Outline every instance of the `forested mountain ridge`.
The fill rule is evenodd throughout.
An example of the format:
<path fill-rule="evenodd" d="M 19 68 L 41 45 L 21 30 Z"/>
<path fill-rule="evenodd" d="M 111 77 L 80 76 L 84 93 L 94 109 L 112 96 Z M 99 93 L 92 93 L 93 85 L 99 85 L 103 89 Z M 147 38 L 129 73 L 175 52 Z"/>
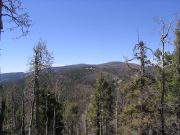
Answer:
<path fill-rule="evenodd" d="M 25 78 L 26 74 L 27 73 L 19 72 L 16 72 L 12 73 L 2 73 L 0 76 L 0 82 L 2 83 L 6 83 L 4 82 L 8 83 L 6 82 L 11 82 Z"/>
<path fill-rule="evenodd" d="M 81 110 L 83 111 L 85 106 L 89 101 L 91 95 L 95 86 L 96 79 L 99 74 L 101 73 L 105 76 L 107 80 L 111 81 L 117 79 L 123 80 L 124 81 L 128 79 L 133 74 L 128 67 L 125 62 L 107 62 L 109 63 L 97 64 L 98 65 L 83 64 L 71 65 L 59 67 L 51 67 L 52 75 L 53 73 L 54 82 L 58 82 L 58 91 L 61 91 L 60 98 L 61 100 L 66 101 L 71 101 L 80 102 L 84 104 L 84 106 L 80 106 L 83 108 Z M 1 74 L 0 79 L 1 83 L 4 85 L 4 89 L 6 92 L 14 90 L 11 88 L 13 87 L 17 87 L 20 91 L 23 90 L 26 84 L 28 78 L 30 78 L 31 73 L 29 72 L 25 73 L 21 72 L 16 72 L 18 73 L 9 73 Z M 134 67 L 138 67 L 138 65 L 134 64 L 130 64 Z M 46 83 L 47 79 L 43 82 Z M 44 73 L 41 74 L 46 74 L 43 70 Z"/>
<path fill-rule="evenodd" d="M 82 64 L 72 65 L 57 67 L 53 67 L 51 68 L 54 73 L 55 71 L 55 73 L 70 79 L 71 78 L 72 80 L 71 76 L 75 75 L 74 77 L 84 77 L 86 76 L 88 78 L 95 81 L 96 77 L 96 74 L 100 72 L 103 72 L 107 74 L 115 77 L 119 77 L 123 79 L 127 74 L 129 70 L 126 64 L 127 63 L 121 62 L 107 62 L 109 63 L 97 64 Z M 0 76 L 0 82 L 3 83 L 12 82 L 23 79 L 28 76 L 29 73 L 21 72 L 15 72 L 11 73 L 2 73 Z M 72 73 L 79 73 L 77 72 L 81 73 L 81 74 L 81 76 L 77 76 Z M 136 67 L 139 65 L 135 64 L 131 64 Z M 94 73 L 88 75 L 89 72 Z"/>

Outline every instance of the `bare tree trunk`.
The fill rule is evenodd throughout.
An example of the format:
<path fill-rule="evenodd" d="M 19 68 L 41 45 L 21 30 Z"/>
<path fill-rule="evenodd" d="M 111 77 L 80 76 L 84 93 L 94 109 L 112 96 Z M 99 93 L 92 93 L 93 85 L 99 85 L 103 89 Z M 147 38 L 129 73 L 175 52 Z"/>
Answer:
<path fill-rule="evenodd" d="M 100 116 L 99 121 L 99 135 L 102 135 L 102 92 L 100 88 L 100 95 L 99 99 L 100 97 L 99 102 L 99 109 L 100 113 L 99 111 L 100 115 L 99 118 Z"/>
<path fill-rule="evenodd" d="M 162 26 L 163 24 L 162 29 L 162 34 L 161 38 L 162 48 L 162 61 L 161 76 L 162 89 L 161 94 L 161 112 L 160 116 L 161 126 L 161 133 L 162 135 L 166 135 L 165 128 L 165 94 L 166 90 L 165 85 L 165 78 L 166 80 L 165 75 L 165 43 L 167 42 L 166 40 L 168 36 L 170 28 L 171 28 L 171 24 L 169 25 L 166 33 L 165 34 L 166 27 L 165 23 L 161 20 Z"/>
<path fill-rule="evenodd" d="M 14 93 L 12 93 L 12 103 L 13 101 L 12 105 L 12 109 L 13 113 L 12 111 L 13 119 L 13 134 L 16 135 L 16 122 L 15 109 L 15 104 Z"/>
<path fill-rule="evenodd" d="M 103 106 L 103 101 L 101 104 L 101 135 L 105 134 L 104 133 L 104 122 L 103 111 L 104 113 Z M 102 101 L 102 100 L 101 99 L 101 101 Z"/>
<path fill-rule="evenodd" d="M 163 34 L 162 38 L 161 42 L 162 40 L 162 76 L 161 77 L 162 81 L 162 85 L 161 100 L 161 117 L 160 115 L 161 119 L 161 131 L 162 135 L 165 135 L 165 124 L 164 109 L 164 104 L 165 90 L 165 76 L 164 69 L 165 63 L 164 65 L 165 59 L 165 48 L 164 50 L 165 46 L 165 40 L 164 42 L 165 39 Z"/>
<path fill-rule="evenodd" d="M 48 135 L 48 98 L 47 100 L 48 96 L 46 96 L 46 135 Z"/>
<path fill-rule="evenodd" d="M 115 112 L 115 135 L 119 134 L 117 133 L 118 131 L 117 132 L 118 128 L 118 112 L 119 108 L 118 110 L 118 105 L 119 101 L 118 103 L 119 99 L 119 88 L 118 90 L 119 85 L 117 84 L 116 88 L 117 86 L 116 91 L 116 99 Z"/>
<path fill-rule="evenodd" d="M 87 135 L 88 134 L 87 131 L 87 118 L 86 120 L 87 115 L 86 112 L 84 112 L 81 117 L 82 122 L 81 120 L 82 123 L 81 128 L 81 132 L 79 132 L 83 135 Z"/>
<path fill-rule="evenodd" d="M 143 105 L 144 107 L 143 102 L 145 98 L 144 95 L 145 97 L 144 93 L 145 93 L 144 89 L 145 85 L 144 74 L 145 76 L 145 48 L 143 47 L 145 47 L 143 42 L 141 42 L 139 43 L 140 49 L 140 56 L 141 58 L 140 59 L 141 63 L 140 67 L 141 65 L 140 70 L 140 81 L 141 85 L 140 83 L 141 96 L 140 100 L 142 101 L 140 101 L 141 107 L 141 120 L 143 120 L 143 114 L 142 116 L 143 112 Z M 141 125 L 140 129 L 139 127 L 140 130 L 139 131 L 140 135 L 142 134 L 143 130 L 143 125 Z"/>
<path fill-rule="evenodd" d="M 22 120 L 21 131 L 21 135 L 25 135 L 25 121 L 24 123 L 25 119 L 25 115 L 24 102 L 24 91 L 22 94 Z"/>
<path fill-rule="evenodd" d="M 56 109 L 54 105 L 54 114 L 53 127 L 53 135 L 56 135 Z"/>
<path fill-rule="evenodd" d="M 40 127 L 39 129 L 40 124 L 39 119 L 39 67 L 40 69 L 39 65 L 40 59 L 40 55 L 39 57 L 40 53 L 38 49 L 36 52 L 35 61 L 35 66 L 34 81 L 34 85 L 35 99 L 35 114 L 36 122 L 35 120 L 36 135 L 40 135 Z"/>
<path fill-rule="evenodd" d="M 140 72 L 141 76 L 140 74 L 141 80 L 141 99 L 143 102 L 144 98 L 144 88 L 145 82 L 144 81 L 145 67 L 145 56 L 144 43 L 142 42 L 139 43 L 140 47 L 141 61 L 141 69 L 140 70 L 141 74 Z"/>
<path fill-rule="evenodd" d="M 117 135 L 118 123 L 118 111 L 117 100 L 116 102 L 116 106 L 115 119 L 115 135 Z"/>
<path fill-rule="evenodd" d="M 1 102 L 1 107 L 0 120 L 0 135 L 2 135 L 3 125 L 4 120 L 5 108 L 5 106 L 6 102 L 3 98 Z"/>
<path fill-rule="evenodd" d="M 35 99 L 35 95 L 33 95 L 33 100 L 31 106 L 31 116 L 29 126 L 29 130 L 28 133 L 29 131 L 28 135 L 31 135 L 32 124 L 34 115 L 34 111 Z M 33 93 L 34 93 L 34 92 L 33 91 Z"/>

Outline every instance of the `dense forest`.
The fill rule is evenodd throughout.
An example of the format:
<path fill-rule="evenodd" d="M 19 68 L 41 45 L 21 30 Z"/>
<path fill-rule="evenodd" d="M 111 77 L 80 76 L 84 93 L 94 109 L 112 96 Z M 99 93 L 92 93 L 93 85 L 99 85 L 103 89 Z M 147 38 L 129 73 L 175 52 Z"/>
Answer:
<path fill-rule="evenodd" d="M 96 65 L 89 65 L 83 64 L 60 67 L 52 67 L 54 59 L 52 55 L 48 50 L 46 44 L 43 40 L 38 41 L 33 49 L 33 53 L 28 73 L 10 74 L 1 74 L 0 93 L 0 135 L 180 135 L 180 18 L 176 17 L 169 25 L 162 18 L 158 21 L 161 32 L 159 39 L 161 47 L 154 50 L 142 41 L 137 41 L 132 49 L 133 57 L 122 62 L 113 62 Z M 18 12 L 21 7 L 21 2 L 18 0 L 0 0 L 0 28 L 2 33 L 4 29 L 3 17 L 9 18 L 12 25 L 12 30 L 16 30 L 19 32 L 18 39 L 28 34 L 28 30 L 31 25 L 30 16 L 26 13 Z M 174 45 L 174 51 L 167 50 L 169 44 Z M 175 39 L 168 40 L 171 34 Z M 136 60 L 136 64 L 132 63 Z"/>

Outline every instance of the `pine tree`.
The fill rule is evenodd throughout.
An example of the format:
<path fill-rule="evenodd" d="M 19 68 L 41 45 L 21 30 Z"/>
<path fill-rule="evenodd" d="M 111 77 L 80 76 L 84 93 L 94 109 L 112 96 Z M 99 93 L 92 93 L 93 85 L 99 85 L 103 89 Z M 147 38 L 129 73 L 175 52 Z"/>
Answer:
<path fill-rule="evenodd" d="M 111 133 L 111 124 L 110 124 L 112 117 L 111 119 L 112 113 L 111 115 L 112 107 L 112 96 L 111 98 L 112 89 L 108 83 L 101 74 L 97 79 L 96 81 L 96 85 L 95 90 L 92 97 L 91 102 L 89 106 L 88 113 L 88 121 L 90 129 L 90 131 L 96 134 L 97 135 L 110 135 Z"/>
<path fill-rule="evenodd" d="M 175 90 L 177 93 L 177 100 L 178 98 L 177 105 L 177 121 L 178 131 L 178 135 L 180 135 L 180 25 L 179 23 L 176 30 L 176 34 L 175 47 L 175 60 L 176 66 L 175 81 Z"/>
<path fill-rule="evenodd" d="M 64 130 L 65 130 L 64 132 L 70 135 L 75 135 L 77 133 L 78 119 L 79 108 L 77 103 L 75 102 L 67 102 L 65 106 L 66 106 L 64 113 L 64 120 L 65 126 Z"/>

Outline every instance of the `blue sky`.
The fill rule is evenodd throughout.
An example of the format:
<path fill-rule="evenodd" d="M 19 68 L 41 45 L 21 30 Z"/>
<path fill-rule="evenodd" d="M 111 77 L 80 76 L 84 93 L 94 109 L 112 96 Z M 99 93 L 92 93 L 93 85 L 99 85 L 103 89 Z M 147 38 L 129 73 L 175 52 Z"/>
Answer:
<path fill-rule="evenodd" d="M 33 22 L 28 36 L 14 41 L 15 34 L 9 33 L 5 28 L 5 32 L 2 35 L 0 43 L 1 52 L 0 61 L 1 70 L 3 73 L 8 72 L 17 72 L 21 71 L 24 72 L 28 71 L 29 66 L 28 64 L 33 54 L 32 47 L 41 39 L 45 41 L 50 52 L 52 52 L 55 59 L 54 66 L 66 65 L 82 63 L 95 64 L 113 61 L 124 61 L 124 57 L 132 57 L 132 49 L 135 43 L 137 43 L 137 29 L 139 29 L 140 39 L 144 41 L 147 45 L 153 49 L 160 47 L 159 34 L 157 33 L 159 26 L 152 20 L 156 17 L 160 16 L 164 17 L 168 22 L 172 20 L 175 13 L 180 11 L 180 0 L 22 0 L 24 6 L 29 13 Z M 172 50 L 172 46 L 167 48 Z"/>

